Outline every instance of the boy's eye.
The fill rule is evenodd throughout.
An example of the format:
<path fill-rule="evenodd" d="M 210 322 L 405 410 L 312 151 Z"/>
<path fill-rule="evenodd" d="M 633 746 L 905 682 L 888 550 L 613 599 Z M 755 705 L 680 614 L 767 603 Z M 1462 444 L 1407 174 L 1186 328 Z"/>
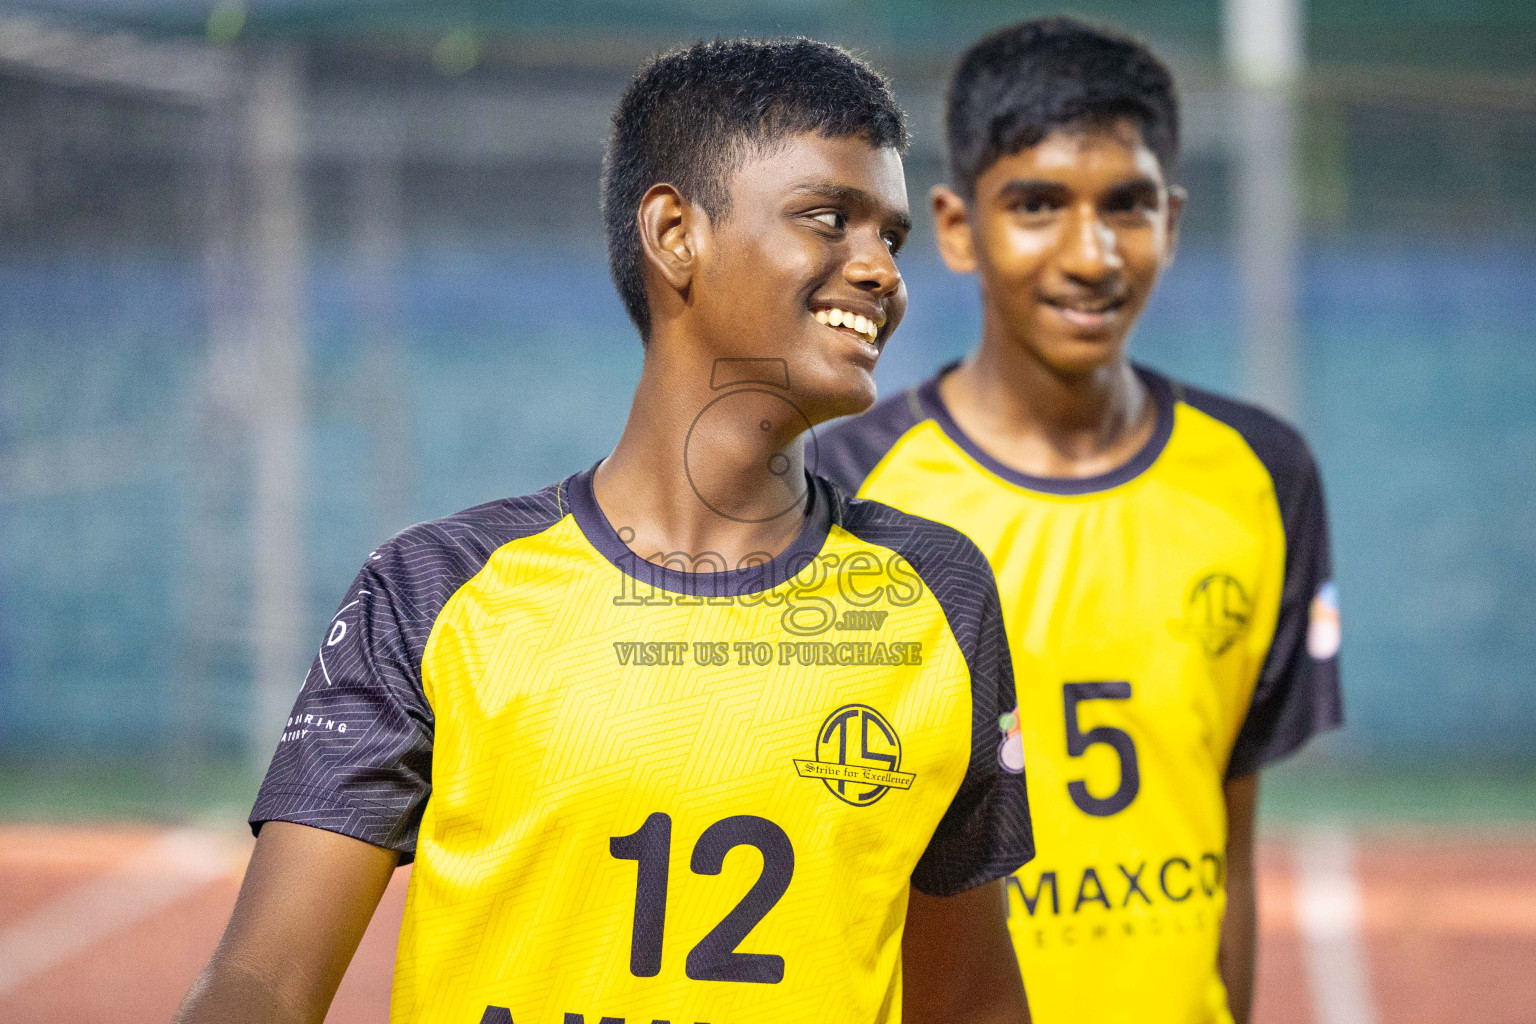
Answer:
<path fill-rule="evenodd" d="M 1104 202 L 1104 212 L 1111 215 L 1118 214 L 1141 216 L 1157 212 L 1161 199 L 1155 190 L 1147 187 L 1134 187 L 1115 191 Z"/>
<path fill-rule="evenodd" d="M 892 256 L 898 255 L 904 243 L 904 238 L 894 234 L 888 234 L 883 237 Z"/>
<path fill-rule="evenodd" d="M 1106 212 L 1113 214 L 1141 214 L 1149 212 L 1154 209 L 1153 205 L 1146 201 L 1143 197 L 1130 196 L 1115 199 L 1106 204 Z"/>
<path fill-rule="evenodd" d="M 1026 195 L 1018 199 L 1013 206 L 1015 212 L 1033 216 L 1049 213 L 1059 209 L 1060 204 L 1052 197 L 1044 195 Z"/>
<path fill-rule="evenodd" d="M 812 215 L 812 219 L 817 221 L 834 230 L 841 231 L 846 227 L 846 217 L 840 211 L 823 211 Z"/>

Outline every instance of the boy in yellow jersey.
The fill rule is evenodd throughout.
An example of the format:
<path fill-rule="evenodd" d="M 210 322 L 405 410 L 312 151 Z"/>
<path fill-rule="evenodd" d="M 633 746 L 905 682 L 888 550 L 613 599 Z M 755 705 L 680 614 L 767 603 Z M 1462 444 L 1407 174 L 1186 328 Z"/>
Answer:
<path fill-rule="evenodd" d="M 604 204 L 614 278 L 646 346 L 642 374 L 626 428 L 609 458 L 535 494 L 492 502 L 403 532 L 373 552 L 331 621 L 250 817 L 259 838 L 228 932 L 182 1010 L 182 1021 L 320 1021 L 393 868 L 414 859 L 390 1012 L 398 1024 L 866 1024 L 902 1020 L 1016 1024 L 1028 1015 L 1007 927 L 1004 879 L 1033 854 L 1024 775 L 998 754 L 1016 701 L 998 594 L 985 557 L 960 532 L 841 492 L 807 470 L 800 438 L 810 425 L 870 406 L 875 361 L 906 307 L 894 256 L 910 227 L 902 168 L 904 121 L 882 78 L 843 51 L 807 40 L 703 43 L 656 59 L 638 74 L 617 107 L 605 165 Z"/>
<path fill-rule="evenodd" d="M 970 357 L 819 437 L 820 469 L 858 494 L 961 529 L 985 551 L 998 576 L 1020 697 L 1008 753 L 1020 767 L 1027 751 L 1039 857 L 1010 880 L 1010 923 L 1036 1020 L 1051 1023 L 1215 1024 L 1249 1019 L 1256 939 L 1252 843 L 1258 772 L 1317 732 L 1339 725 L 1338 624 L 1319 475 L 1305 443 L 1293 429 L 1257 408 L 1188 387 L 1126 360 L 1126 337 L 1173 252 L 1183 192 L 1171 184 L 1178 144 L 1178 108 L 1170 73 L 1145 47 L 1065 18 L 1019 24 L 980 41 L 962 59 L 951 84 L 946 118 L 952 184 L 932 193 L 938 243 L 952 270 L 978 273 L 983 307 L 981 343 Z"/>

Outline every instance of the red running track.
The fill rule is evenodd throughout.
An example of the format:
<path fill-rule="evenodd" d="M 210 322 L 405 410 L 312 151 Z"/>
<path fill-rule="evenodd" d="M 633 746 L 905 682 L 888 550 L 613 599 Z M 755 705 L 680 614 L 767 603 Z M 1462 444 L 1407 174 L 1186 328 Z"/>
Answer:
<path fill-rule="evenodd" d="M 1326 900 L 1338 891 L 1325 886 L 1307 903 L 1306 833 L 1271 835 L 1260 855 L 1261 957 L 1254 1024 L 1527 1024 L 1536 1023 L 1536 829 L 1447 832 L 1373 832 L 1353 837 L 1347 873 L 1358 890 L 1352 913 L 1333 914 Z M 64 828 L 0 824 L 0 1021 L 33 1024 L 165 1024 L 212 948 L 232 907 L 250 844 L 244 837 L 130 826 Z M 408 874 L 402 869 L 393 881 L 337 996 L 328 1020 L 334 1024 L 379 1024 L 387 1020 L 390 973 Z M 1337 938 L 1342 921 L 1359 962 L 1355 986 L 1364 1006 L 1319 1005 L 1321 991 L 1338 982 L 1340 946 L 1319 945 L 1319 935 Z"/>

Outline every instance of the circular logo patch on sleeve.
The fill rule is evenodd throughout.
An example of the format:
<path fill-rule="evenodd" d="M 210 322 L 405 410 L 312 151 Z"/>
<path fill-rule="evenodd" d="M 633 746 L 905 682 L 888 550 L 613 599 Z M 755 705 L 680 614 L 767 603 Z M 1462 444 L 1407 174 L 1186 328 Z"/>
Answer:
<path fill-rule="evenodd" d="M 1310 618 L 1307 636 L 1307 650 L 1313 659 L 1323 661 L 1337 656 L 1341 642 L 1341 624 L 1336 587 L 1332 581 L 1327 581 L 1320 587 L 1310 606 Z"/>
<path fill-rule="evenodd" d="M 998 753 L 999 763 L 1004 770 L 1013 774 L 1021 773 L 1025 766 L 1025 757 L 1018 711 L 1016 707 L 1014 710 L 1001 716 L 999 720 L 999 728 L 1004 734 L 999 746 Z"/>

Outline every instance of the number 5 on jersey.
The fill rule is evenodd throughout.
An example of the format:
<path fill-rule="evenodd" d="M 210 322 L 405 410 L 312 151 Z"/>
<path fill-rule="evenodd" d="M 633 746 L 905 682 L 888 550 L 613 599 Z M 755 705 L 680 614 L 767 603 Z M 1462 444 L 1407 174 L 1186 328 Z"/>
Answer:
<path fill-rule="evenodd" d="M 690 979 L 775 984 L 783 980 L 785 960 L 779 955 L 735 952 L 739 945 L 787 891 L 794 871 L 794 851 L 790 840 L 781 828 L 765 818 L 739 814 L 716 822 L 703 831 L 693 850 L 690 866 L 695 875 L 720 875 L 727 853 L 738 846 L 752 846 L 763 855 L 763 871 L 741 901 L 688 953 L 685 972 Z M 631 973 L 638 977 L 655 977 L 660 971 L 669 881 L 672 822 L 669 815 L 656 811 L 631 835 L 610 838 L 610 853 L 616 859 L 637 861 L 637 877 L 630 962 Z"/>
<path fill-rule="evenodd" d="M 1140 781 L 1138 758 L 1133 738 L 1124 730 L 1110 726 L 1098 726 L 1083 733 L 1078 713 L 1080 703 L 1095 700 L 1128 700 L 1132 693 L 1130 682 L 1079 682 L 1063 684 L 1067 753 L 1072 758 L 1082 757 L 1093 745 L 1105 744 L 1115 751 L 1120 761 L 1120 781 L 1116 789 L 1106 797 L 1096 797 L 1090 793 L 1085 780 L 1073 780 L 1068 783 L 1068 792 L 1074 804 L 1085 813 L 1097 817 L 1107 817 L 1122 811 L 1132 803 L 1139 791 Z"/>

